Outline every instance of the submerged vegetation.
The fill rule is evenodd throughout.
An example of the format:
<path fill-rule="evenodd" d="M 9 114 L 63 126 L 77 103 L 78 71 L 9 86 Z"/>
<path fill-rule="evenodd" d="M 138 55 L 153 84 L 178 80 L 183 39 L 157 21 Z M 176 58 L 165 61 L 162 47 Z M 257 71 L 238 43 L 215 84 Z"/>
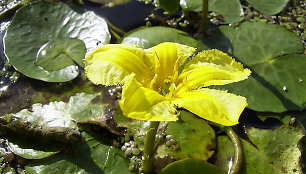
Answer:
<path fill-rule="evenodd" d="M 291 173 L 300 174 L 305 173 L 306 79 L 306 37 L 306 2 L 295 0 L 146 0 L 139 1 L 121 0 L 73 0 L 69 1 L 5 0 L 0 2 L 1 37 L 0 74 L 0 173 L 106 173 L 152 173 L 173 174 L 182 173 L 280 174 Z"/>

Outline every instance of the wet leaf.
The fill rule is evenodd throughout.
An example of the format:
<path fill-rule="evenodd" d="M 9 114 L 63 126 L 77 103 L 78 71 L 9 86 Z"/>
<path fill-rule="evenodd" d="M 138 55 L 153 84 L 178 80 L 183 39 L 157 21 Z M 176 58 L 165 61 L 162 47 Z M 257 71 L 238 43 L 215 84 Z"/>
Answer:
<path fill-rule="evenodd" d="M 196 174 L 220 174 L 224 173 L 222 172 L 215 166 L 206 162 L 206 161 L 196 159 L 192 159 L 190 158 L 191 159 L 186 159 L 174 162 L 170 164 L 162 170 L 161 174 L 191 174 L 189 173 Z"/>
<path fill-rule="evenodd" d="M 82 66 L 81 60 L 84 55 L 85 47 L 80 45 L 85 44 L 88 52 L 99 46 L 109 42 L 110 37 L 105 20 L 99 17 L 92 12 L 86 12 L 80 8 L 75 6 L 71 7 L 64 3 L 54 3 L 39 1 L 23 7 L 17 12 L 8 28 L 4 39 L 5 51 L 10 63 L 20 72 L 29 77 L 50 82 L 62 82 L 71 80 L 78 75 L 78 67 L 74 62 Z M 60 64 L 53 60 L 52 63 L 58 63 L 55 65 L 48 65 L 47 61 L 40 62 L 46 58 L 59 59 L 58 55 L 61 57 Z M 61 58 L 67 59 L 68 56 L 70 60 L 61 60 Z M 74 49 L 76 45 L 79 49 Z"/>
<path fill-rule="evenodd" d="M 55 174 L 72 173 L 78 173 L 85 174 L 89 173 L 102 174 L 126 174 L 130 173 L 128 169 L 128 160 L 123 157 L 123 152 L 119 149 L 108 145 L 102 140 L 95 135 L 84 132 L 82 134 L 84 140 L 78 144 L 73 149 L 75 153 L 70 154 L 66 154 L 62 153 L 42 160 L 37 161 L 33 161 L 25 167 L 26 173 L 31 174 L 47 174 L 51 172 Z"/>
<path fill-rule="evenodd" d="M 242 139 L 242 143 L 245 161 L 241 172 L 243 174 L 251 174 L 255 173 L 262 174 L 274 174 L 297 173 L 302 173 L 301 158 L 301 151 L 299 148 L 299 142 L 305 134 L 298 128 L 291 126 L 284 125 L 272 130 L 268 130 L 252 128 L 248 128 L 246 132 L 252 144 Z"/>
<path fill-rule="evenodd" d="M 106 121 L 105 113 L 106 105 L 102 103 L 102 97 L 100 93 L 92 94 L 79 93 L 71 97 L 67 103 L 61 101 L 57 102 L 52 102 L 48 104 L 44 105 L 40 104 L 35 104 L 29 109 L 24 109 L 17 113 L 7 115 L 0 117 L 0 122 L 3 127 L 11 131 L 19 133 L 23 133 L 23 131 L 33 136 L 37 136 L 41 138 L 47 138 L 54 139 L 60 141 L 70 141 L 71 138 L 74 141 L 78 140 L 78 137 L 74 137 L 78 135 L 78 130 L 77 123 L 94 123 L 104 127 L 106 126 Z"/>
<path fill-rule="evenodd" d="M 250 108 L 257 111 L 280 112 L 291 110 L 301 110 L 306 108 L 306 95 L 305 90 L 306 84 L 303 79 L 306 79 L 306 71 L 304 67 L 306 64 L 306 55 L 290 55 L 302 52 L 303 46 L 300 38 L 299 38 L 293 33 L 278 25 L 262 23 L 244 23 L 235 33 L 235 35 L 232 41 L 233 55 L 245 65 L 252 70 L 252 76 L 246 80 L 221 87 L 229 90 L 230 92 L 241 95 L 246 97 Z M 283 56 L 288 53 L 289 55 Z"/>
<path fill-rule="evenodd" d="M 180 120 L 175 122 L 169 122 L 165 132 L 166 132 L 166 135 L 170 135 L 174 141 L 174 144 L 167 146 L 167 142 L 159 147 L 157 151 L 159 157 L 163 158 L 169 154 L 178 160 L 180 159 L 193 158 L 197 159 L 206 160 L 214 153 L 215 143 L 215 133 L 214 131 L 205 120 L 197 117 L 193 114 L 189 112 L 181 110 L 180 113 Z M 171 142 L 173 140 L 166 140 Z"/>
<path fill-rule="evenodd" d="M 218 13 L 222 15 L 227 23 L 234 23 L 243 20 L 242 7 L 239 0 L 209 0 L 209 6 L 208 4 L 209 11 L 213 11 Z M 194 11 L 198 12 L 202 11 L 202 0 L 180 0 L 180 4 L 183 10 L 188 11 Z"/>
<path fill-rule="evenodd" d="M 158 27 L 141 27 L 128 33 L 123 39 L 122 42 L 123 43 L 133 44 L 141 46 L 143 48 L 149 48 L 163 42 L 175 42 L 183 44 L 194 47 L 198 47 L 199 42 L 186 33 L 180 30 L 175 29 L 166 27 L 156 26 Z"/>
<path fill-rule="evenodd" d="M 255 9 L 267 15 L 273 15 L 278 13 L 281 12 L 286 5 L 289 0 L 247 0 L 247 2 L 251 4 Z"/>
<path fill-rule="evenodd" d="M 94 121 L 103 123 L 104 106 L 99 104 L 93 104 L 92 101 L 96 98 L 101 98 L 101 94 L 91 94 L 79 93 L 74 96 L 70 97 L 68 103 L 62 102 L 61 101 L 57 102 L 52 102 L 46 105 L 36 104 L 32 105 L 30 110 L 25 109 L 13 115 L 14 117 L 22 119 L 30 123 L 35 126 L 59 127 L 77 128 L 77 122 L 83 123 L 87 122 Z"/>

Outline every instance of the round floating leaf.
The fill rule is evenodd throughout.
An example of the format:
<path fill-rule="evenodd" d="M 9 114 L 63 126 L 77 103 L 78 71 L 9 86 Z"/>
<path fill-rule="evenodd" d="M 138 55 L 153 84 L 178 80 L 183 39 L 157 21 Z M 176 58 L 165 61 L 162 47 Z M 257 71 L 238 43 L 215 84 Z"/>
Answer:
<path fill-rule="evenodd" d="M 123 38 L 122 43 L 125 43 L 138 45 L 142 47 L 143 48 L 149 48 L 163 42 L 175 42 L 187 45 L 194 47 L 198 47 L 199 42 L 186 33 L 180 30 L 175 29 L 166 27 L 162 27 L 158 26 L 156 27 L 142 27 L 135 30 L 129 33 Z"/>
<path fill-rule="evenodd" d="M 281 12 L 286 5 L 289 0 L 247 0 L 247 2 L 251 4 L 255 9 L 267 15 L 273 15 L 278 13 Z"/>
<path fill-rule="evenodd" d="M 11 23 L 8 28 L 4 39 L 5 53 L 11 64 L 19 71 L 29 77 L 50 82 L 61 82 L 68 81 L 74 78 L 78 75 L 78 67 L 74 64 L 76 63 L 82 66 L 81 60 L 85 53 L 84 43 L 88 52 L 100 45 L 108 43 L 110 39 L 110 35 L 105 20 L 99 17 L 92 12 L 86 12 L 78 7 L 71 7 L 64 3 L 54 3 L 39 1 L 23 7 L 15 14 Z M 46 61 L 47 58 L 51 58 L 50 62 L 57 64 L 54 65 L 47 65 L 49 61 Z M 66 60 L 58 61 L 57 53 Z M 74 62 L 72 66 L 72 61 Z"/>
<path fill-rule="evenodd" d="M 292 126 L 288 126 L 284 125 L 273 130 L 266 130 L 253 128 L 249 128 L 246 132 L 252 144 L 244 140 L 241 140 L 244 157 L 244 161 L 241 173 L 244 174 L 252 174 L 256 173 L 261 174 L 274 174 L 297 173 L 303 173 L 301 163 L 301 151 L 299 148 L 300 141 L 304 135 L 303 131 L 298 128 Z"/>
<path fill-rule="evenodd" d="M 168 147 L 165 145 L 160 146 L 157 151 L 159 157 L 163 157 L 169 154 L 176 159 L 196 158 L 197 159 L 206 160 L 211 157 L 214 152 L 215 144 L 215 132 L 206 121 L 200 118 L 189 112 L 181 110 L 180 113 L 180 120 L 176 122 L 169 122 L 166 131 L 166 135 L 171 135 L 176 143 L 175 143 L 173 147 Z"/>
<path fill-rule="evenodd" d="M 174 162 L 170 164 L 162 170 L 161 174 L 192 174 L 220 174 L 224 173 L 222 172 L 215 166 L 206 162 L 206 161 L 195 159 L 184 159 L 186 160 L 182 160 Z"/>
<path fill-rule="evenodd" d="M 128 165 L 128 160 L 123 157 L 123 153 L 121 150 L 105 144 L 96 137 L 90 134 L 83 132 L 82 135 L 85 140 L 84 140 L 75 146 L 74 151 L 76 153 L 68 154 L 60 154 L 41 160 L 37 161 L 33 161 L 25 166 L 26 173 L 31 174 L 47 174 L 51 172 L 54 174 L 72 173 L 93 174 L 129 174 Z"/>
<path fill-rule="evenodd" d="M 243 10 L 239 0 L 209 0 L 209 6 L 208 4 L 209 11 L 214 11 L 221 14 L 224 18 L 224 19 L 227 23 L 231 23 L 238 22 L 242 20 L 243 20 Z M 193 11 L 200 12 L 202 9 L 202 0 L 180 0 L 180 4 L 183 10 L 188 11 Z"/>
<path fill-rule="evenodd" d="M 237 31 L 233 39 L 232 44 L 234 57 L 236 57 L 252 70 L 252 76 L 248 79 L 241 82 L 231 84 L 219 88 L 226 88 L 231 92 L 247 97 L 249 108 L 258 111 L 283 112 L 289 110 L 302 110 L 306 108 L 306 93 L 304 89 L 306 88 L 306 83 L 304 82 L 306 78 L 306 55 L 293 55 L 281 56 L 285 54 L 292 54 L 302 52 L 303 48 L 301 40 L 293 33 L 278 25 L 267 24 L 263 23 L 244 23 Z"/>

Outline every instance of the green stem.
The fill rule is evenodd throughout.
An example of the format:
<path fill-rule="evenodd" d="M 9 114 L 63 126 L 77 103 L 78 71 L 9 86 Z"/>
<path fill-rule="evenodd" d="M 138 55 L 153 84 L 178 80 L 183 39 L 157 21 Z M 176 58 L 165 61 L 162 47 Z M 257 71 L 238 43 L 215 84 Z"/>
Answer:
<path fill-rule="evenodd" d="M 154 173 L 153 172 L 153 167 L 155 148 L 154 150 L 155 144 L 155 138 L 158 127 L 160 122 L 151 121 L 150 124 L 149 130 L 145 138 L 144 145 L 144 154 L 143 171 L 146 174 Z"/>
<path fill-rule="evenodd" d="M 117 33 L 123 36 L 126 32 L 112 24 L 110 21 L 106 20 L 107 23 L 109 27 Z"/>
<path fill-rule="evenodd" d="M 202 4 L 202 8 L 201 21 L 199 29 L 199 34 L 204 34 L 206 30 L 207 26 L 208 9 L 208 0 L 203 0 Z"/>
<path fill-rule="evenodd" d="M 230 139 L 231 140 L 234 147 L 234 159 L 232 167 L 230 169 L 230 174 L 238 174 L 240 170 L 242 164 L 242 160 L 243 156 L 242 150 L 239 138 L 232 128 L 233 127 L 227 127 L 225 130 L 225 131 L 227 135 Z"/>
<path fill-rule="evenodd" d="M 116 39 L 118 42 L 121 38 L 121 36 L 114 31 L 112 30 L 110 30 L 111 33 Z"/>

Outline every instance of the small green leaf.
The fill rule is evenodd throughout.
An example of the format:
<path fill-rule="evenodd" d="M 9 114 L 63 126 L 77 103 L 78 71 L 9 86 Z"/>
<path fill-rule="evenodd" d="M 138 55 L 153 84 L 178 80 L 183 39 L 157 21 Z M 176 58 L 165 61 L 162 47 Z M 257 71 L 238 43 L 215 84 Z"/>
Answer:
<path fill-rule="evenodd" d="M 125 43 L 138 45 L 142 47 L 143 48 L 149 48 L 163 42 L 175 42 L 183 44 L 194 47 L 198 47 L 199 42 L 186 33 L 180 30 L 175 29 L 166 27 L 156 26 L 158 27 L 141 27 L 129 33 L 123 38 L 122 43 Z"/>
<path fill-rule="evenodd" d="M 177 161 L 170 164 L 162 170 L 161 174 L 221 174 L 224 172 L 222 172 L 215 166 L 206 162 L 206 161 L 195 159 L 186 159 L 178 161 Z"/>
<path fill-rule="evenodd" d="M 282 11 L 283 9 L 286 5 L 289 0 L 247 0 L 247 2 L 251 4 L 255 9 L 267 15 L 274 15 Z"/>
<path fill-rule="evenodd" d="M 174 13 L 179 10 L 180 7 L 179 2 L 181 0 L 158 0 L 158 5 L 168 13 Z"/>
<path fill-rule="evenodd" d="M 167 143 L 160 146 L 157 151 L 158 156 L 163 157 L 169 154 L 176 159 L 194 158 L 203 160 L 207 160 L 214 153 L 215 143 L 215 132 L 204 119 L 199 118 L 193 114 L 189 112 L 181 110 L 180 113 L 180 120 L 176 122 L 169 122 L 165 132 L 172 137 L 175 142 L 174 144 L 167 147 Z"/>
<path fill-rule="evenodd" d="M 5 37 L 4 36 L 5 53 L 10 63 L 20 72 L 29 77 L 50 82 L 64 82 L 74 79 L 79 73 L 78 67 L 72 64 L 70 59 L 82 66 L 81 60 L 84 53 L 84 46 L 80 41 L 85 43 L 87 51 L 89 52 L 98 46 L 109 43 L 110 37 L 108 30 L 106 21 L 102 18 L 99 17 L 92 12 L 85 12 L 82 8 L 74 6 L 70 7 L 65 3 L 53 3 L 42 1 L 38 1 L 25 6 L 18 10 L 14 16 L 7 30 Z M 58 53 L 62 53 L 63 48 L 68 54 L 70 58 L 69 60 L 63 53 L 61 57 L 66 60 L 61 60 L 57 59 L 50 62 L 55 63 L 57 65 L 48 65 L 48 60 L 46 63 L 46 58 L 51 58 Z M 43 56 L 43 52 L 52 54 Z M 38 65 L 36 61 L 38 55 Z M 43 50 L 45 46 L 47 50 Z M 79 50 L 75 49 L 77 46 Z"/>
<path fill-rule="evenodd" d="M 123 153 L 120 149 L 107 145 L 102 141 L 95 135 L 90 133 L 83 132 L 82 135 L 84 138 L 84 140 L 71 149 L 76 153 L 64 154 L 64 153 L 53 156 L 52 157 L 37 161 L 32 161 L 25 167 L 26 173 L 31 174 L 46 174 L 50 173 L 57 174 L 69 173 L 96 174 L 129 174 L 128 165 L 128 160 L 123 157 Z"/>
<path fill-rule="evenodd" d="M 58 144 L 54 142 L 53 141 L 52 146 L 50 146 L 50 142 L 40 142 L 36 140 L 31 139 L 24 137 L 20 137 L 10 135 L 8 139 L 8 143 L 7 144 L 10 150 L 15 154 L 24 158 L 29 159 L 42 159 L 58 153 L 63 147 Z"/>

